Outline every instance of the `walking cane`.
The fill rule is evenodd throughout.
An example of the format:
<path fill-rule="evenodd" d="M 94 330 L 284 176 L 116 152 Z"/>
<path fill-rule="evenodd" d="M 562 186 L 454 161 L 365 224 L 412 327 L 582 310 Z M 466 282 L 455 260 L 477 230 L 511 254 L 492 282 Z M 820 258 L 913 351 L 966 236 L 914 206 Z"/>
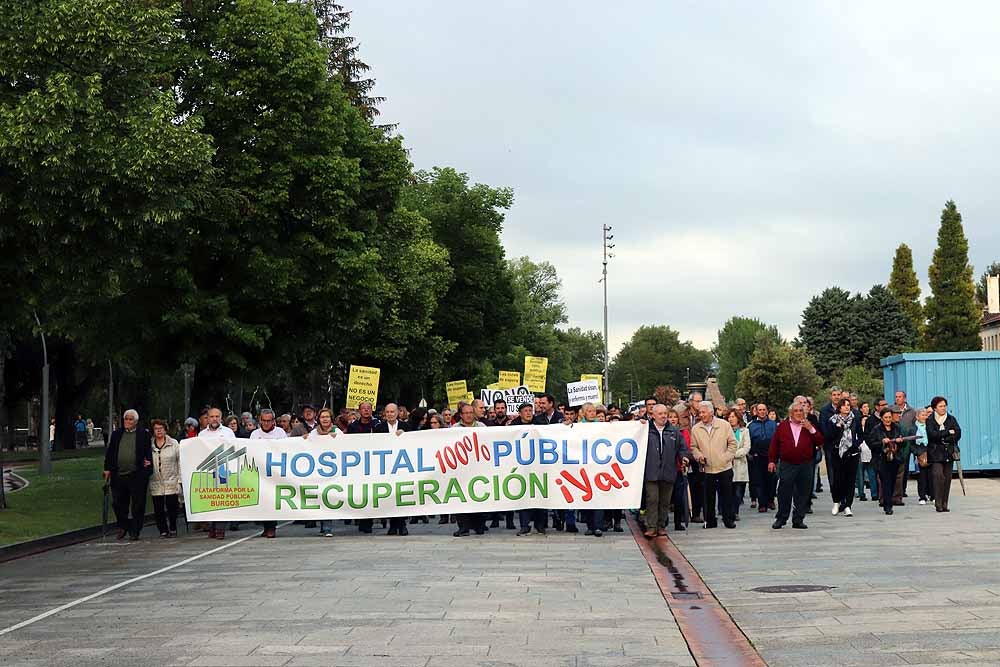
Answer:
<path fill-rule="evenodd" d="M 955 453 L 954 457 L 957 468 L 960 485 L 962 490 L 963 496 L 967 496 L 964 478 L 963 470 L 960 457 L 960 451 L 957 444 L 955 448 Z"/>

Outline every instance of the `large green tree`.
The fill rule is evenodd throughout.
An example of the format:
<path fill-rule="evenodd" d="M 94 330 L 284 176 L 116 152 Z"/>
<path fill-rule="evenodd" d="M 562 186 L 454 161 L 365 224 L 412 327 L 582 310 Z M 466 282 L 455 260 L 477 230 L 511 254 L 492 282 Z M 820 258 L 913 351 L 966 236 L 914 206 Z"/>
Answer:
<path fill-rule="evenodd" d="M 777 328 L 766 324 L 754 318 L 736 316 L 728 320 L 718 332 L 717 341 L 713 351 L 719 366 L 718 377 L 719 387 L 723 394 L 730 399 L 735 398 L 735 389 L 738 373 L 747 366 L 756 346 L 758 334 L 764 333 L 775 341 L 780 342 L 781 338 Z"/>
<path fill-rule="evenodd" d="M 769 336 L 762 334 L 748 366 L 740 372 L 735 390 L 749 402 L 766 404 L 783 414 L 796 395 L 816 395 L 823 385 L 811 359 L 804 349 L 780 342 L 776 342 Z"/>
<path fill-rule="evenodd" d="M 706 378 L 713 363 L 712 353 L 698 349 L 689 341 L 681 341 L 678 332 L 666 325 L 644 325 L 639 327 L 612 360 L 610 372 L 610 384 L 615 396 L 635 398 L 651 396 L 658 385 L 672 385 L 684 387 L 689 376 L 693 381 Z"/>
<path fill-rule="evenodd" d="M 888 288 L 889 292 L 899 301 L 904 311 L 913 324 L 916 332 L 922 332 L 924 325 L 924 318 L 923 307 L 921 303 L 921 292 L 916 273 L 913 266 L 913 258 L 911 249 L 904 243 L 897 247 L 894 258 Z"/>
<path fill-rule="evenodd" d="M 851 365 L 861 365 L 873 373 L 880 371 L 880 359 L 915 350 L 919 340 L 916 326 L 898 299 L 884 285 L 874 285 L 865 297 L 854 298 L 855 313 L 852 325 L 852 334 L 850 338 L 853 350 L 849 360 L 834 371 L 838 371 Z"/>
<path fill-rule="evenodd" d="M 506 348 L 508 331 L 518 329 L 518 311 L 513 302 L 515 293 L 500 238 L 505 211 L 514 202 L 511 189 L 470 183 L 467 175 L 450 168 L 436 168 L 431 171 L 417 171 L 402 198 L 405 208 L 419 213 L 430 221 L 434 240 L 448 250 L 452 268 L 450 276 L 434 276 L 440 301 L 433 317 L 432 334 L 455 345 L 445 361 L 434 387 L 452 379 L 465 379 L 469 382 L 492 375 L 495 370 L 489 360 L 498 350 Z"/>
<path fill-rule="evenodd" d="M 817 371 L 824 377 L 829 377 L 835 370 L 855 363 L 855 353 L 852 338 L 856 306 L 849 292 L 838 287 L 831 287 L 826 289 L 819 295 L 812 298 L 804 311 L 799 330 L 799 339 L 813 360 Z"/>
<path fill-rule="evenodd" d="M 95 364 L 144 355 L 158 326 L 157 308 L 163 303 L 144 289 L 149 275 L 168 273 L 171 247 L 162 245 L 186 216 L 201 206 L 211 174 L 211 139 L 202 133 L 199 115 L 179 113 L 174 73 L 179 66 L 181 34 L 176 24 L 176 3 L 163 1 L 129 2 L 122 0 L 10 0 L 0 11 L 0 257 L 0 277 L 6 285 L 18 285 L 8 321 L 27 321 L 26 313 L 36 309 L 49 338 L 52 355 L 58 440 L 71 442 L 70 415 L 89 385 Z M 175 290 L 167 290 L 166 299 L 178 299 Z"/>
<path fill-rule="evenodd" d="M 978 350 L 982 347 L 979 332 L 982 311 L 976 300 L 972 266 L 968 259 L 968 242 L 964 233 L 961 215 L 954 202 L 949 200 L 942 212 L 937 245 L 929 270 L 929 281 L 931 293 L 926 305 L 927 325 L 925 335 L 925 347 L 929 352 Z"/>

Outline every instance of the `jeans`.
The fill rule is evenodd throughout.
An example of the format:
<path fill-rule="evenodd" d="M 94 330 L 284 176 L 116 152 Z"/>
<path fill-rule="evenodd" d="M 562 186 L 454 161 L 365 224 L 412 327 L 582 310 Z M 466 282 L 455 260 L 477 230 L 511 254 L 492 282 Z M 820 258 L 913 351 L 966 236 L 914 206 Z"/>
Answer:
<path fill-rule="evenodd" d="M 865 478 L 868 480 L 870 496 L 874 501 L 878 496 L 877 480 L 876 478 L 877 474 L 875 466 L 870 463 L 860 463 L 857 470 L 856 477 L 857 494 L 859 498 L 865 496 L 864 485 Z"/>
<path fill-rule="evenodd" d="M 733 485 L 734 490 L 733 497 L 733 512 L 734 516 L 739 515 L 739 507 L 743 504 L 743 500 L 748 484 L 747 482 L 734 482 Z"/>
<path fill-rule="evenodd" d="M 813 486 L 815 474 L 815 464 L 811 463 L 792 464 L 785 462 L 780 462 L 778 466 L 778 509 L 776 514 L 775 523 L 782 525 L 786 523 L 791 513 L 794 524 L 803 523 Z"/>
<path fill-rule="evenodd" d="M 321 534 L 332 533 L 333 531 L 333 520 L 319 520 L 319 531 Z"/>

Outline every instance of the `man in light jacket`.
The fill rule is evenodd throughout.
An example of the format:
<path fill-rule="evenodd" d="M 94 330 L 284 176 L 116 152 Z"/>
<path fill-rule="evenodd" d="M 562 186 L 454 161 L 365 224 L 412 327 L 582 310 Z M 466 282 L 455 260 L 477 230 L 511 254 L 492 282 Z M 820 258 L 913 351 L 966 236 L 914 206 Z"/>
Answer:
<path fill-rule="evenodd" d="M 698 408 L 698 422 L 691 427 L 691 450 L 694 457 L 702 466 L 704 477 L 704 528 L 717 528 L 716 505 L 716 496 L 719 498 L 724 525 L 728 528 L 736 528 L 733 501 L 733 463 L 736 451 L 735 435 L 728 421 L 715 417 L 713 404 L 701 401 Z"/>
<path fill-rule="evenodd" d="M 656 404 L 646 411 L 649 421 L 648 440 L 644 473 L 644 484 L 646 519 L 646 530 L 643 534 L 648 538 L 667 535 L 666 527 L 668 516 L 668 509 L 678 470 L 678 462 L 687 463 L 691 454 L 679 429 L 669 424 L 667 407 L 661 404 Z"/>

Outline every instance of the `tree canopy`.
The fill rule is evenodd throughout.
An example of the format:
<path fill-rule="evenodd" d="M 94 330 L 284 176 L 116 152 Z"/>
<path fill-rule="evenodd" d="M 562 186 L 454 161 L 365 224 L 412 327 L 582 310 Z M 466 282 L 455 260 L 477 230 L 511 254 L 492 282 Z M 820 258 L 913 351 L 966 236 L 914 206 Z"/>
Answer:
<path fill-rule="evenodd" d="M 707 376 L 714 361 L 710 352 L 698 349 L 689 341 L 681 341 L 678 332 L 666 325 L 643 325 L 637 329 L 611 362 L 611 388 L 617 396 L 638 399 L 653 395 L 655 388 L 660 385 L 685 386 L 688 379 L 701 380 Z"/>
<path fill-rule="evenodd" d="M 735 389 L 739 372 L 747 366 L 757 343 L 758 334 L 764 333 L 776 342 L 781 342 L 781 337 L 776 327 L 767 325 L 756 318 L 741 317 L 737 316 L 728 320 L 718 332 L 717 342 L 713 352 L 719 365 L 718 380 L 720 391 L 729 399 L 735 398 Z"/>
<path fill-rule="evenodd" d="M 961 215 L 954 202 L 949 200 L 942 211 L 938 237 L 938 241 L 929 270 L 929 279 L 931 294 L 926 303 L 927 326 L 925 336 L 925 349 L 936 352 L 978 350 L 982 347 L 979 332 L 982 310 L 976 300 L 972 266 L 968 259 L 968 242 L 964 233 Z"/>

